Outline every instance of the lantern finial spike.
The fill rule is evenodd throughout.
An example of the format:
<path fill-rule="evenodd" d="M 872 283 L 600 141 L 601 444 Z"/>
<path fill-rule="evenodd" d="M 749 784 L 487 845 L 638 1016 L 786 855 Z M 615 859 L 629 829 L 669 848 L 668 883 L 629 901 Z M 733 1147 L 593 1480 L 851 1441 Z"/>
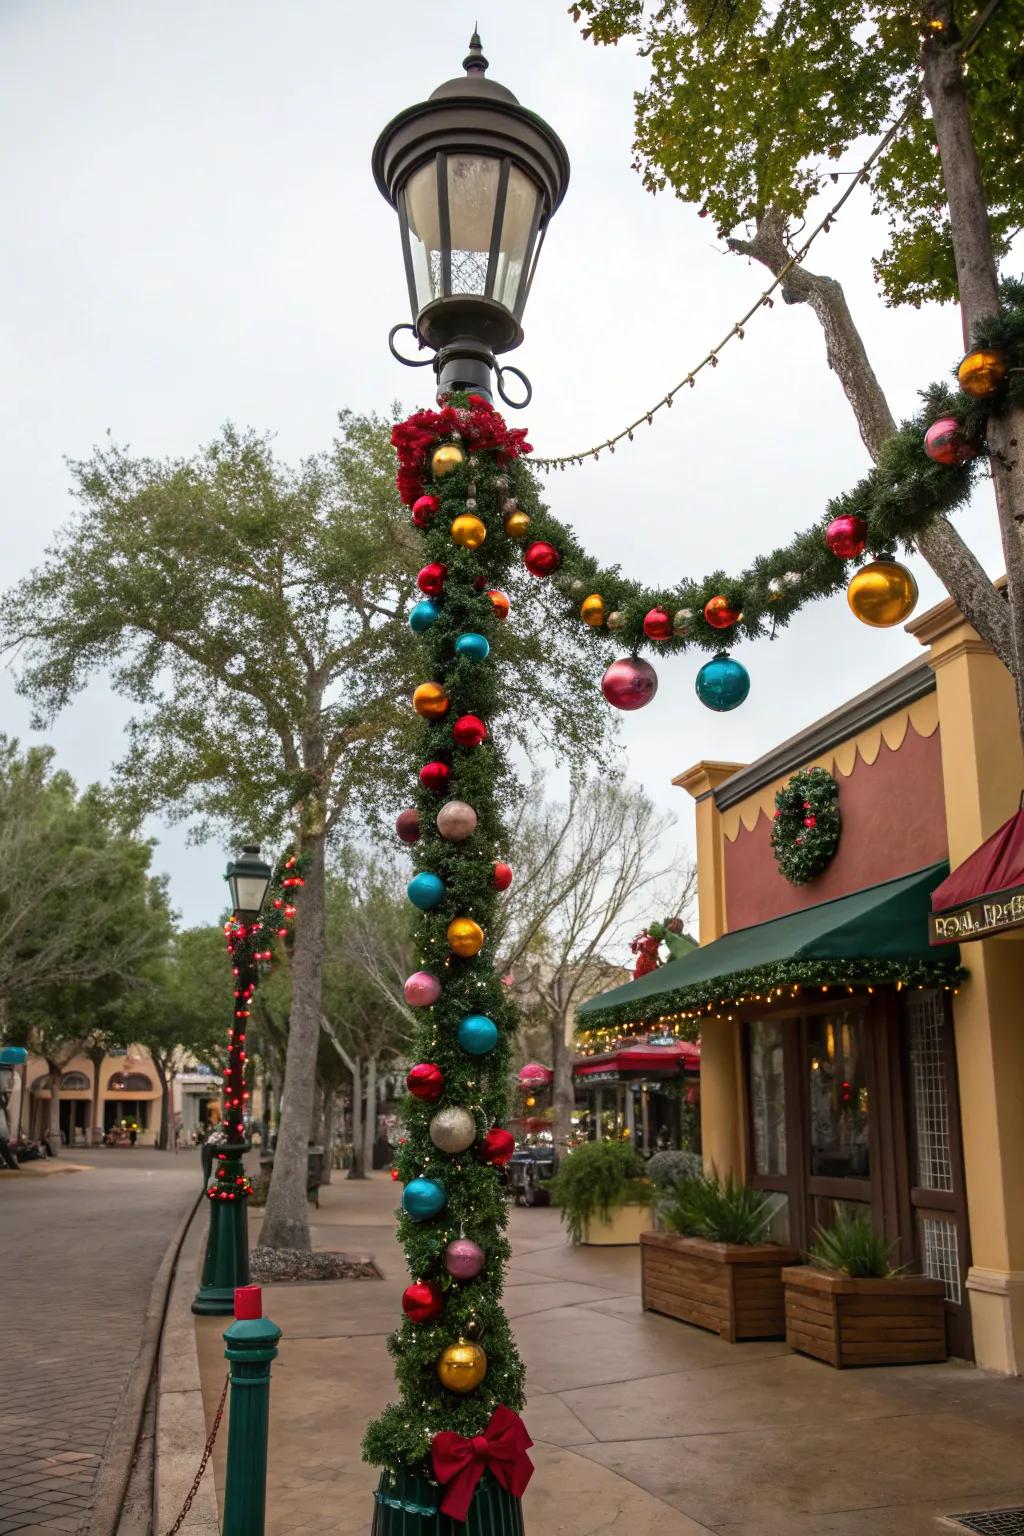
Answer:
<path fill-rule="evenodd" d="M 463 62 L 463 67 L 467 74 L 472 75 L 476 74 L 483 75 L 489 66 L 489 62 L 483 53 L 481 40 L 475 23 L 469 46 L 469 51 Z"/>

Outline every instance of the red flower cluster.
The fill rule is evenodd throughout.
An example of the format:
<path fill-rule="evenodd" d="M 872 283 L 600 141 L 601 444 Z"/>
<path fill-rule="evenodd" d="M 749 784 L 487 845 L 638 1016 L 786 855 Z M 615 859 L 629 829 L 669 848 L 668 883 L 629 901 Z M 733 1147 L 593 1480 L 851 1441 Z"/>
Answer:
<path fill-rule="evenodd" d="M 459 433 L 469 451 L 493 451 L 502 466 L 532 450 L 524 429 L 509 428 L 500 413 L 480 395 L 470 395 L 469 408 L 445 406 L 438 410 L 421 410 L 393 427 L 391 441 L 397 451 L 399 462 L 396 483 L 403 503 L 410 507 L 423 493 L 426 454 L 438 442 Z"/>

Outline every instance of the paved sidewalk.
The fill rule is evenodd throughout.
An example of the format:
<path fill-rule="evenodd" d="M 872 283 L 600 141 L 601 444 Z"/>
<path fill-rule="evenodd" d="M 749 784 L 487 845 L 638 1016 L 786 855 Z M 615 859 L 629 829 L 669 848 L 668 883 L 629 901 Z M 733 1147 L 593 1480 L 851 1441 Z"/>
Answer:
<path fill-rule="evenodd" d="M 528 1413 L 537 1471 L 525 1499 L 527 1529 L 550 1536 L 702 1536 L 932 1536 L 950 1529 L 940 1514 L 1024 1503 L 1024 1382 L 991 1377 L 959 1364 L 840 1372 L 790 1352 L 780 1341 L 729 1346 L 713 1335 L 640 1310 L 637 1249 L 573 1249 L 565 1242 L 555 1211 L 539 1209 L 512 1213 L 513 1259 L 505 1298 L 528 1369 Z M 374 1252 L 385 1280 L 267 1288 L 266 1311 L 285 1331 L 272 1385 L 268 1536 L 323 1532 L 359 1536 L 368 1531 L 375 1474 L 359 1460 L 359 1442 L 366 1422 L 393 1394 L 385 1337 L 396 1323 L 405 1275 L 401 1251 L 392 1237 L 395 1185 L 381 1174 L 363 1184 L 342 1181 L 323 1191 L 313 1237 L 319 1247 Z M 223 1381 L 223 1322 L 196 1319 L 208 1419 Z M 214 1466 L 222 1490 L 223 1443 Z"/>
<path fill-rule="evenodd" d="M 99 1462 L 138 1349 L 152 1284 L 168 1244 L 199 1186 L 199 1156 L 136 1149 L 73 1150 L 74 1174 L 62 1158 L 45 1165 L 49 1176 L 32 1175 L 33 1163 L 0 1179 L 0 1306 L 3 1322 L 0 1349 L 0 1536 L 60 1536 L 86 1529 Z"/>

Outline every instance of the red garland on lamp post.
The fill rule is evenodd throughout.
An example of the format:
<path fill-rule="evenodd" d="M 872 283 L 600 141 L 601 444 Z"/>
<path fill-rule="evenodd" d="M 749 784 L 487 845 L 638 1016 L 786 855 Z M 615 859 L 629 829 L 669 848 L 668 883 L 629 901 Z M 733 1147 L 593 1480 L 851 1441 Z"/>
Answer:
<path fill-rule="evenodd" d="M 404 327 L 436 354 L 439 410 L 421 410 L 392 431 L 399 458 L 398 489 L 423 540 L 424 561 L 410 627 L 421 637 L 423 672 L 412 703 L 422 720 L 416 801 L 395 824 L 418 869 L 408 894 L 417 909 L 417 970 L 406 983 L 405 997 L 420 1017 L 403 1116 L 408 1133 L 395 1162 L 404 1187 L 398 1232 L 411 1274 L 398 1329 L 390 1340 L 401 1396 L 367 1428 L 363 1455 L 383 1469 L 375 1497 L 372 1536 L 522 1536 L 521 1498 L 532 1471 L 523 1421 L 523 1371 L 500 1300 L 508 1201 L 500 1166 L 515 1149 L 507 1118 L 510 1039 L 519 1021 L 495 971 L 487 930 L 510 879 L 497 791 L 503 745 L 493 738 L 502 668 L 494 649 L 510 604 L 500 585 L 515 561 L 541 580 L 558 571 L 559 551 L 543 539 L 521 544 L 530 522 L 515 500 L 526 433 L 508 427 L 491 405 L 492 369 L 503 400 L 505 373 L 531 386 L 518 370 L 498 367 L 494 356 L 520 345 L 522 315 L 545 230 L 567 187 L 570 166 L 564 146 L 547 124 L 486 75 L 487 63 L 475 32 L 460 76 L 393 120 L 378 139 L 372 163 L 378 187 L 398 213 L 414 323 Z"/>
<path fill-rule="evenodd" d="M 252 1189 L 242 1161 L 250 1145 L 246 1135 L 245 1106 L 249 1096 L 245 1083 L 246 1043 L 251 998 L 259 978 L 259 964 L 270 959 L 270 928 L 259 918 L 273 877 L 271 867 L 260 859 L 259 845 L 245 845 L 241 858 L 229 864 L 226 875 L 231 891 L 233 914 L 224 927 L 235 979 L 233 1020 L 228 1032 L 228 1060 L 223 1079 L 222 1116 L 227 1139 L 217 1153 L 213 1175 L 206 1192 L 210 1205 L 210 1223 L 201 1284 L 192 1304 L 194 1314 L 233 1315 L 235 1288 L 249 1284 L 247 1198 Z"/>

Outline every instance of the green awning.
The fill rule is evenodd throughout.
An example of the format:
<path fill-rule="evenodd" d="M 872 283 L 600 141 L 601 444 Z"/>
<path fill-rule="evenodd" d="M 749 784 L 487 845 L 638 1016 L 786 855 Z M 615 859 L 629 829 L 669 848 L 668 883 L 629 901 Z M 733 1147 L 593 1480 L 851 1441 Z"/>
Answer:
<path fill-rule="evenodd" d="M 962 977 L 957 950 L 939 960 L 929 944 L 928 918 L 931 892 L 948 874 L 948 864 L 943 862 L 917 872 L 770 921 L 730 933 L 634 981 L 589 999 L 577 1011 L 581 1031 L 617 1024 L 651 1022 L 667 1014 L 699 1008 L 791 983 L 854 984 L 954 984 Z"/>

